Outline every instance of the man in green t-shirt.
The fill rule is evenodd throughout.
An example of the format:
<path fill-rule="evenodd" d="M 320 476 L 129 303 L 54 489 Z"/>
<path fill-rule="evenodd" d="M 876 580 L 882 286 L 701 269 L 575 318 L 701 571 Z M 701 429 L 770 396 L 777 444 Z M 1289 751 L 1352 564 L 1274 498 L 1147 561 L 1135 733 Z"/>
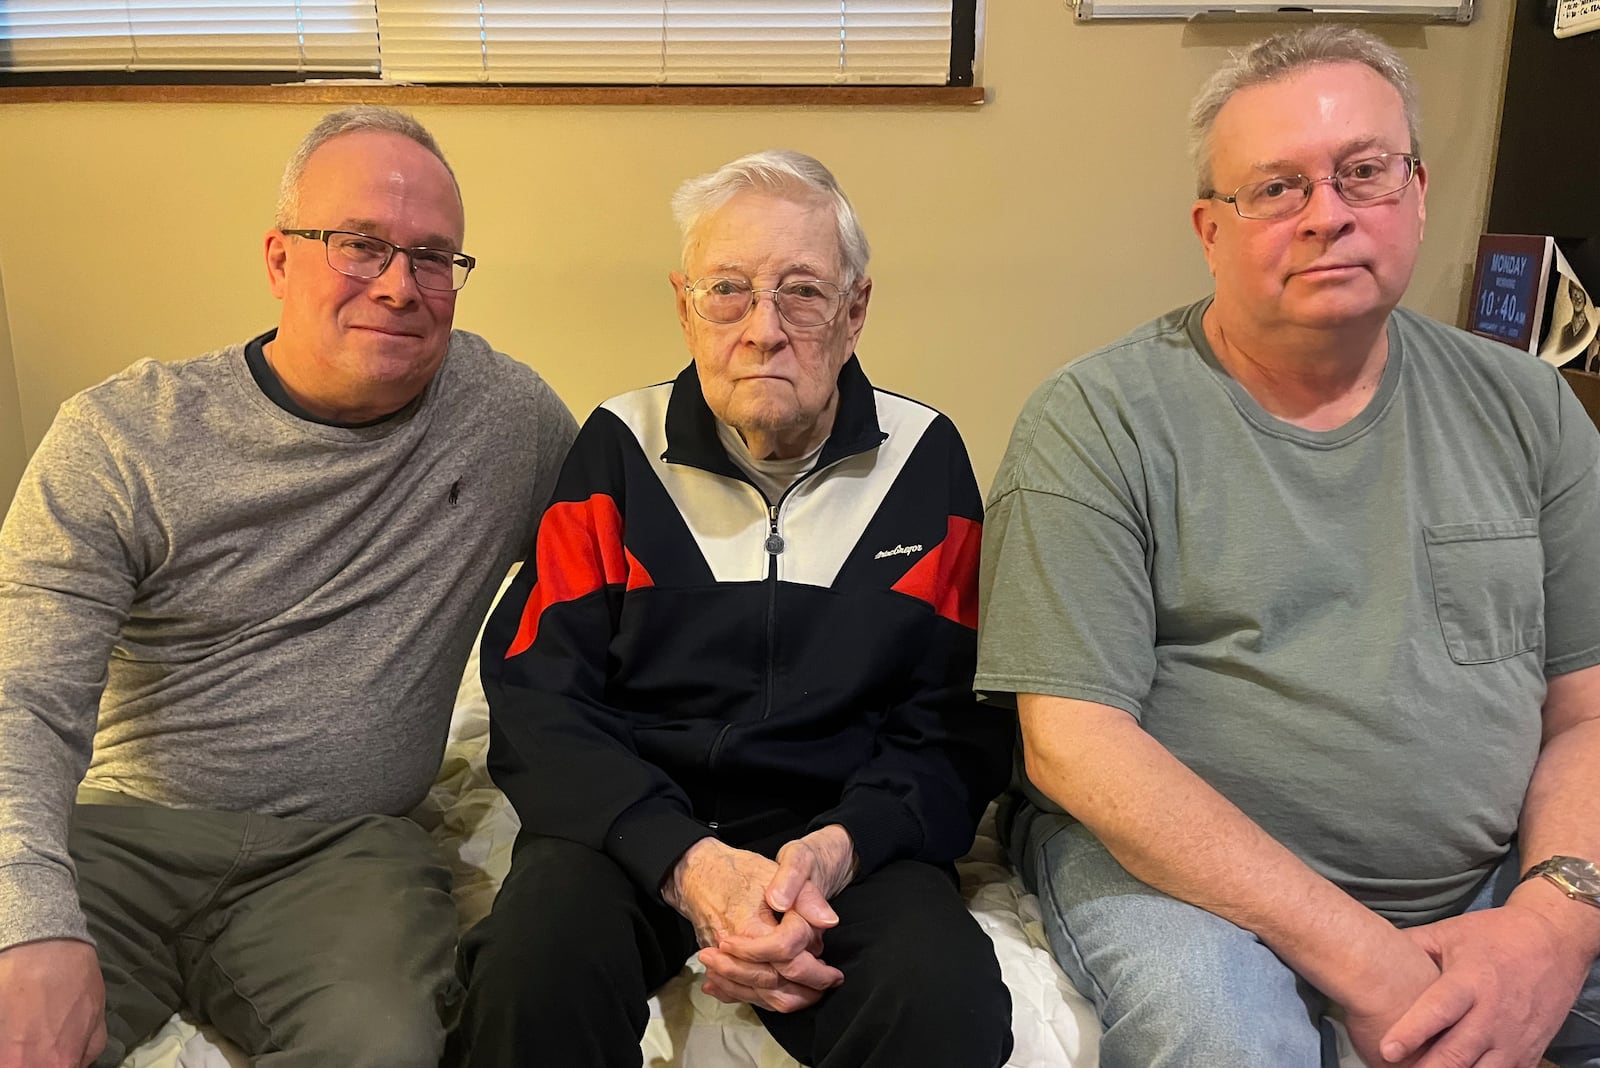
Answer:
<path fill-rule="evenodd" d="M 1553 368 L 1399 308 L 1423 234 L 1426 188 L 1410 74 L 1394 51 L 1358 29 L 1317 27 L 1256 43 L 1208 81 L 1191 113 L 1200 190 L 1191 217 L 1215 281 L 1215 293 L 1065 367 L 1037 391 L 1023 412 L 987 504 L 978 689 L 1020 708 L 1026 774 L 1012 824 L 1015 856 L 1035 889 L 1056 956 L 1106 1024 L 1102 1065 L 1316 1066 L 1338 1055 L 1325 1019 L 1338 1015 L 1367 1064 L 1599 1065 L 1600 834 L 1600 481 L 1597 431 Z"/>

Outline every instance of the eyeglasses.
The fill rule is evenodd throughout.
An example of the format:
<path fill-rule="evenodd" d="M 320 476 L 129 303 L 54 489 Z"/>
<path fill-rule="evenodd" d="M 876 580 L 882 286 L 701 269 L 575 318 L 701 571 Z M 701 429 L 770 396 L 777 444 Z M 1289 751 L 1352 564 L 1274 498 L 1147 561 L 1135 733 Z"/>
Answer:
<path fill-rule="evenodd" d="M 1283 218 L 1299 213 L 1307 204 L 1316 185 L 1328 182 L 1344 201 L 1353 205 L 1391 195 L 1400 191 L 1412 182 L 1421 163 L 1420 157 L 1410 154 L 1385 153 L 1346 162 L 1333 175 L 1315 179 L 1302 175 L 1285 175 L 1242 185 L 1230 196 L 1222 196 L 1211 190 L 1206 197 L 1231 203 L 1242 218 L 1259 220 Z"/>
<path fill-rule="evenodd" d="M 837 316 L 843 304 L 843 292 L 840 286 L 830 281 L 810 279 L 792 281 L 775 288 L 755 288 L 746 280 L 721 277 L 706 277 L 684 285 L 692 307 L 701 318 L 714 323 L 729 324 L 743 320 L 753 309 L 761 293 L 769 294 L 778 314 L 789 324 L 799 327 L 813 327 L 827 324 Z"/>
<path fill-rule="evenodd" d="M 351 231 L 283 228 L 279 231 L 286 235 L 321 241 L 325 246 L 327 263 L 333 270 L 350 277 L 368 280 L 382 276 L 398 251 L 406 254 L 412 276 L 419 287 L 436 291 L 456 291 L 463 287 L 476 262 L 474 257 L 455 251 L 422 246 L 403 247 L 373 236 Z"/>

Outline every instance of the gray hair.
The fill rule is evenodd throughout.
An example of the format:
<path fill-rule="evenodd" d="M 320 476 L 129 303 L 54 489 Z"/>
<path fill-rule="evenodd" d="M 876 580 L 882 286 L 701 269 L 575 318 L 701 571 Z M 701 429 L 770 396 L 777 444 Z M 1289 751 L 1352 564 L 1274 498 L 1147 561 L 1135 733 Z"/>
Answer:
<path fill-rule="evenodd" d="M 1284 78 L 1307 66 L 1348 62 L 1363 64 L 1384 78 L 1398 93 L 1402 102 L 1413 154 L 1420 154 L 1420 125 L 1417 92 L 1410 70 L 1395 50 L 1369 32 L 1354 27 L 1323 24 L 1272 35 L 1232 54 L 1229 62 L 1210 76 L 1194 100 L 1189 111 L 1189 148 L 1197 179 L 1197 193 L 1203 198 L 1211 194 L 1212 132 L 1216 117 L 1230 98 L 1239 91 Z"/>
<path fill-rule="evenodd" d="M 698 226 L 705 216 L 720 209 L 738 193 L 752 190 L 776 194 L 795 194 L 819 200 L 833 210 L 847 287 L 864 276 L 871 249 L 854 209 L 831 172 L 815 158 L 793 150 L 770 150 L 739 157 L 713 172 L 684 181 L 672 198 L 672 210 L 683 237 L 682 256 L 685 267 Z"/>
<path fill-rule="evenodd" d="M 300 184 L 309 159 L 315 151 L 330 140 L 347 133 L 374 131 L 394 133 L 414 141 L 437 158 L 449 174 L 460 199 L 460 187 L 455 175 L 433 135 L 410 115 L 390 108 L 370 105 L 358 105 L 329 113 L 308 133 L 289 160 L 280 183 L 274 222 L 279 227 L 296 226 L 299 204 Z"/>

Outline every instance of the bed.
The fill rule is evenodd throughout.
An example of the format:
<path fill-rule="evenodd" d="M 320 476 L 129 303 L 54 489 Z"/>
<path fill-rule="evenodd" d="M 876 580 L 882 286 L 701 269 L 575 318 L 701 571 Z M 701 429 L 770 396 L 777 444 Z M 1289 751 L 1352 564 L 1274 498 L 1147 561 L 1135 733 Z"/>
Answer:
<path fill-rule="evenodd" d="M 1099 1026 L 1091 1005 L 1074 990 L 1049 954 L 1035 899 L 1008 866 L 995 836 L 991 810 L 968 857 L 958 864 L 963 891 L 977 920 L 991 938 L 1012 999 L 1015 1047 L 1008 1068 L 1093 1068 L 1098 1062 Z M 475 654 L 467 666 L 457 698 L 441 773 L 416 818 L 431 831 L 454 870 L 457 911 L 463 930 L 487 913 L 507 866 L 518 823 L 507 802 L 491 782 L 483 765 L 487 743 L 487 712 Z M 694 961 L 651 1000 L 651 1020 L 641 1044 L 644 1068 L 796 1068 L 796 1063 L 768 1036 L 750 1008 L 725 1005 L 699 991 Z M 247 1068 L 249 1060 L 203 1024 L 175 1014 L 152 1039 L 128 1055 L 121 1068 Z M 1360 1068 L 1341 1032 L 1342 1068 Z"/>

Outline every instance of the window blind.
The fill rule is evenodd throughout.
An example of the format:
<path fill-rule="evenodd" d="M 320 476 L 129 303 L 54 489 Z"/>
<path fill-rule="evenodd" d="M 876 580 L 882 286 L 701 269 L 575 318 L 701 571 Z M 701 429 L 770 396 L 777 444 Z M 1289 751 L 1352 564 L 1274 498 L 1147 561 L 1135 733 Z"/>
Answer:
<path fill-rule="evenodd" d="M 944 85 L 951 69 L 952 4 L 971 0 L 227 0 L 0 0 L 0 70 L 20 72 L 180 70 L 379 73 L 389 82 L 530 84 L 853 84 Z"/>
<path fill-rule="evenodd" d="M 945 84 L 950 62 L 952 0 L 498 0 L 378 0 L 386 79 L 424 82 L 718 84 Z"/>
<path fill-rule="evenodd" d="M 242 70 L 377 73 L 379 65 L 376 11 L 371 0 L 234 0 L 222 5 L 210 0 L 0 0 L 0 69 L 18 72 L 175 70 L 212 71 Z"/>

